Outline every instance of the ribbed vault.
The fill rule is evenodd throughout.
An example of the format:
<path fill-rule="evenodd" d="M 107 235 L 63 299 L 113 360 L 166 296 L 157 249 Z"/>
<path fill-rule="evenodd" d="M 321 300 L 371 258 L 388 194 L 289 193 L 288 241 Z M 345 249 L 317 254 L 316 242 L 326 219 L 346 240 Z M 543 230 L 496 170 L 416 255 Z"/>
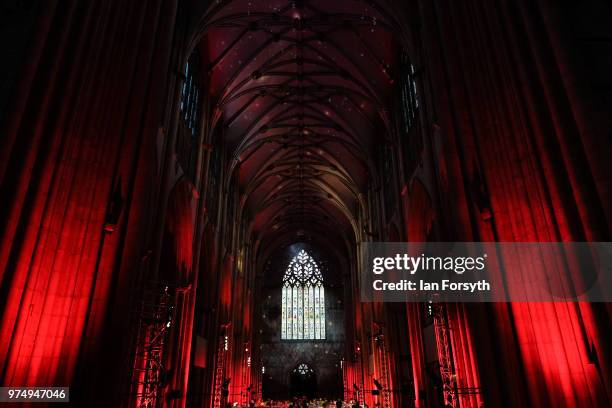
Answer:
<path fill-rule="evenodd" d="M 200 25 L 200 49 L 204 58 L 209 89 L 222 124 L 224 142 L 231 152 L 231 171 L 238 174 L 242 211 L 246 211 L 252 222 L 252 230 L 260 241 L 286 236 L 289 241 L 297 235 L 323 236 L 339 242 L 353 239 L 359 213 L 363 208 L 363 193 L 369 178 L 376 175 L 376 151 L 387 135 L 387 116 L 391 88 L 399 57 L 399 48 L 395 39 L 391 10 L 384 4 L 373 1 L 363 2 L 352 0 L 317 0 L 303 1 L 236 0 L 220 1 L 213 5 Z"/>

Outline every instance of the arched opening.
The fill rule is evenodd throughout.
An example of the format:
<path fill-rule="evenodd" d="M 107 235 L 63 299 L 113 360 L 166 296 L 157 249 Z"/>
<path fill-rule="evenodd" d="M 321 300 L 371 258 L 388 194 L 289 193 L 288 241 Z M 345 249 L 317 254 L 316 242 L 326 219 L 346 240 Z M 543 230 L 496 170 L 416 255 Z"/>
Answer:
<path fill-rule="evenodd" d="M 302 248 L 294 257 L 289 264 L 283 277 L 282 298 L 282 307 L 281 340 L 318 340 L 325 339 L 325 290 L 321 273 L 315 260 Z"/>
<path fill-rule="evenodd" d="M 341 361 L 344 355 L 345 329 L 344 289 L 342 273 L 343 267 L 336 257 L 322 246 L 313 243 L 297 242 L 279 248 L 271 254 L 264 266 L 261 282 L 260 318 L 254 323 L 259 330 L 260 358 L 265 369 L 262 375 L 264 399 L 283 400 L 299 396 L 330 398 L 339 398 L 342 394 L 342 374 Z M 300 364 L 305 364 L 312 370 L 299 374 Z M 294 301 L 290 299 L 294 295 L 300 297 Z M 321 308 L 318 315 L 315 307 Z M 295 304 L 295 313 L 291 305 Z M 296 330 L 290 329 L 295 324 Z"/>
<path fill-rule="evenodd" d="M 190 362 L 186 358 L 187 353 L 191 346 L 192 336 L 193 309 L 191 305 L 195 300 L 193 274 L 193 244 L 195 217 L 195 200 L 191 184 L 182 178 L 173 188 L 168 199 L 167 213 L 162 245 L 159 282 L 151 282 L 150 285 L 154 287 L 161 285 L 168 296 L 167 311 L 169 318 L 164 331 L 159 333 L 160 340 L 166 343 L 158 380 L 164 385 L 162 397 L 170 401 L 182 398 L 186 385 L 183 373 L 189 369 Z M 155 340 L 144 343 L 145 347 L 151 348 Z"/>
<path fill-rule="evenodd" d="M 312 398 L 316 395 L 317 387 L 317 380 L 315 371 L 307 364 L 302 362 L 295 367 L 289 374 L 290 380 L 290 394 L 292 398 L 298 397 Z"/>

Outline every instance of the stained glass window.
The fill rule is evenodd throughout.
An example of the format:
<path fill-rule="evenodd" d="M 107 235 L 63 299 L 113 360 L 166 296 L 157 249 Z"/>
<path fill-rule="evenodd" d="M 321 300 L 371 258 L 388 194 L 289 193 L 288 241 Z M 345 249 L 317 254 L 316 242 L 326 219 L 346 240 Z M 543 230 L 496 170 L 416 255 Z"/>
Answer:
<path fill-rule="evenodd" d="M 281 339 L 292 340 L 308 340 L 325 339 L 325 305 L 323 280 L 319 267 L 313 258 L 304 250 L 300 251 L 292 260 L 288 266 L 283 279 L 282 298 L 282 312 Z"/>
<path fill-rule="evenodd" d="M 201 107 L 202 91 L 200 79 L 199 60 L 199 54 L 193 53 L 189 58 L 184 68 L 180 99 L 180 116 L 177 132 L 176 150 L 179 162 L 185 175 L 194 183 L 197 171 L 199 152 L 201 150 L 200 135 L 202 112 Z"/>
<path fill-rule="evenodd" d="M 402 53 L 401 58 L 400 84 L 401 96 L 400 110 L 402 131 L 401 144 L 404 171 L 406 179 L 411 179 L 421 160 L 424 147 L 422 133 L 419 129 L 420 125 L 418 118 L 418 112 L 420 108 L 420 97 L 418 88 L 419 76 L 419 71 L 411 61 L 407 53 Z"/>
<path fill-rule="evenodd" d="M 185 65 L 184 80 L 181 92 L 180 109 L 184 123 L 191 132 L 193 136 L 196 136 L 199 131 L 200 121 L 200 89 L 197 82 L 197 54 L 193 54 Z"/>
<path fill-rule="evenodd" d="M 417 74 L 414 66 L 410 61 L 407 55 L 403 53 L 402 58 L 402 68 L 404 72 L 402 76 L 401 85 L 402 111 L 402 120 L 405 134 L 408 134 L 415 123 L 416 119 L 417 111 L 419 107 L 419 97 L 417 89 Z"/>

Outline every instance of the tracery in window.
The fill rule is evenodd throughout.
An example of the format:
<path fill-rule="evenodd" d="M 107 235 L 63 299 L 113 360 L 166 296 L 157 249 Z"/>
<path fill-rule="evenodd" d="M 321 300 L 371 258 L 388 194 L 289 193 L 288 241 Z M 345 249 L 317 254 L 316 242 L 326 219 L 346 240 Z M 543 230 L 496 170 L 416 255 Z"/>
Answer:
<path fill-rule="evenodd" d="M 300 363 L 297 368 L 294 369 L 294 372 L 296 372 L 303 376 L 305 376 L 313 373 L 314 372 L 308 365 L 304 363 Z"/>
<path fill-rule="evenodd" d="M 282 312 L 281 339 L 290 340 L 308 340 L 325 339 L 325 305 L 323 279 L 319 267 L 313 258 L 305 250 L 301 250 L 291 261 L 288 266 L 283 279 L 282 298 Z"/>

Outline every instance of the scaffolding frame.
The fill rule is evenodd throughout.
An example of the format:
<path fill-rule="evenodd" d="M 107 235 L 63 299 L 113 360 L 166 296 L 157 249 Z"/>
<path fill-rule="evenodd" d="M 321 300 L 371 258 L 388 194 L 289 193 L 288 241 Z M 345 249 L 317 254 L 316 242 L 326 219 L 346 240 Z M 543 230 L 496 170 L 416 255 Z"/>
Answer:
<path fill-rule="evenodd" d="M 450 342 L 450 330 L 445 308 L 443 304 L 437 303 L 432 304 L 433 309 L 434 325 L 436 342 L 438 354 L 438 358 L 443 388 L 443 395 L 445 407 L 459 408 L 459 404 L 456 379 L 452 358 L 452 352 Z"/>
<path fill-rule="evenodd" d="M 145 286 L 141 300 L 135 312 L 136 316 L 136 338 L 135 359 L 132 371 L 132 393 L 138 408 L 156 408 L 161 407 L 163 400 L 162 396 L 163 388 L 168 379 L 164 364 L 166 346 L 175 311 L 174 303 L 175 299 L 174 288 L 167 284 L 151 282 Z"/>
<path fill-rule="evenodd" d="M 380 380 L 382 387 L 379 391 L 382 402 L 381 406 L 384 408 L 391 408 L 391 389 L 390 385 L 391 381 L 389 368 L 388 355 L 385 342 L 385 337 L 382 331 L 382 325 L 378 334 L 374 338 L 378 353 L 381 371 Z"/>
<path fill-rule="evenodd" d="M 226 361 L 230 351 L 231 343 L 231 337 L 230 324 L 222 325 L 221 333 L 218 339 L 215 368 L 214 387 L 213 404 L 213 408 L 223 408 L 227 399 L 226 393 L 229 394 L 229 390 L 227 386 L 230 380 L 225 378 L 225 371 Z"/>

